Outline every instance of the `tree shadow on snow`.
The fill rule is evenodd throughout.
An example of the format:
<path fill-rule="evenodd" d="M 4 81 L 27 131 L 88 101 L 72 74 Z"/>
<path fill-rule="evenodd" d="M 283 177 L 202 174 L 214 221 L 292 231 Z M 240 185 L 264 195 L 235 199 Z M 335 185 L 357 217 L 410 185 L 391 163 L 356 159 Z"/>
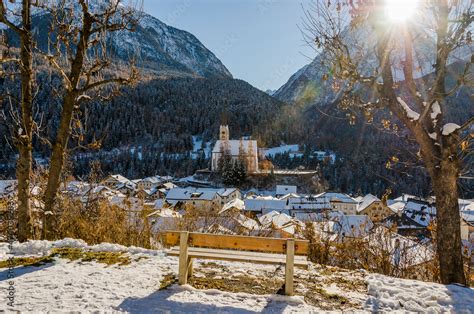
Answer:
<path fill-rule="evenodd" d="M 446 285 L 446 291 L 445 291 L 448 296 L 447 298 L 443 298 L 432 300 L 437 302 L 438 306 L 448 308 L 451 312 L 456 313 L 474 313 L 474 289 L 458 285 Z M 376 297 L 372 297 L 367 300 L 366 304 L 366 308 L 370 308 L 371 312 L 383 312 L 389 310 L 387 307 L 388 305 L 383 302 L 380 298 Z M 405 301 L 399 301 L 400 310 L 415 311 L 415 308 L 406 308 L 407 305 Z M 420 304 L 416 307 L 422 306 L 426 300 L 420 300 Z M 436 307 L 436 304 L 431 306 Z"/>
<path fill-rule="evenodd" d="M 288 303 L 279 301 L 277 306 L 272 306 L 271 310 L 267 307 L 274 301 L 268 300 L 267 306 L 262 310 L 251 311 L 246 309 L 232 306 L 219 306 L 212 304 L 205 304 L 197 302 L 182 302 L 179 300 L 172 300 L 173 295 L 175 295 L 188 289 L 177 286 L 173 286 L 166 289 L 159 290 L 143 298 L 126 298 L 117 308 L 117 310 L 124 311 L 132 314 L 151 313 L 197 313 L 201 314 L 208 313 L 235 313 L 239 314 L 260 313 L 270 312 L 273 313 L 282 313 L 286 307 Z M 201 293 L 204 293 L 211 297 L 215 295 L 216 299 L 219 297 L 215 292 L 203 290 L 197 290 Z M 240 301 L 236 299 L 236 304 L 242 303 L 245 301 Z"/>
<path fill-rule="evenodd" d="M 450 295 L 451 300 L 444 302 L 441 300 L 437 301 L 442 305 L 448 304 L 452 304 L 453 312 L 458 313 L 474 313 L 474 289 L 458 285 L 447 285 L 447 294 Z"/>
<path fill-rule="evenodd" d="M 13 271 L 14 276 L 13 279 L 24 275 L 30 273 L 48 268 L 54 265 L 54 263 L 48 263 L 43 265 L 35 266 L 19 266 L 14 268 Z M 0 272 L 0 282 L 8 280 L 12 280 L 8 278 L 9 270 L 8 268 L 1 271 Z"/>

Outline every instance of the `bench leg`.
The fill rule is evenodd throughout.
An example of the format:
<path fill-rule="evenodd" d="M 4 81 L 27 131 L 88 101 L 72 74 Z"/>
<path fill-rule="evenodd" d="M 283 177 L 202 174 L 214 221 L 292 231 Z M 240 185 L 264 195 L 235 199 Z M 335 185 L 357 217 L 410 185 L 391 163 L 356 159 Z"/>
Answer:
<path fill-rule="evenodd" d="M 188 261 L 188 268 L 187 273 L 188 279 L 192 277 L 193 273 L 193 258 L 189 258 Z"/>
<path fill-rule="evenodd" d="M 293 285 L 294 273 L 294 239 L 288 239 L 287 242 L 286 254 L 285 275 L 285 294 L 288 295 L 293 295 L 294 293 Z"/>
<path fill-rule="evenodd" d="M 180 285 L 184 285 L 187 284 L 188 272 L 188 241 L 189 233 L 187 232 L 181 232 L 180 235 L 180 245 L 179 266 L 179 279 L 178 281 Z"/>

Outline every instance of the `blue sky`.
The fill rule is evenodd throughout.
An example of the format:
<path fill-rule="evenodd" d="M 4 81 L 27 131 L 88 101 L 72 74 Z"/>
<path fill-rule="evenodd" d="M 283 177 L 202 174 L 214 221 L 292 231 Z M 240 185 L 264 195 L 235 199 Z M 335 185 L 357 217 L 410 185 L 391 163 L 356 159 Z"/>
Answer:
<path fill-rule="evenodd" d="M 291 75 L 304 65 L 310 62 L 309 58 L 314 56 L 313 50 L 304 43 L 298 25 L 301 26 L 303 13 L 302 4 L 307 6 L 310 0 L 144 0 L 144 11 L 158 18 L 169 25 L 191 32 L 220 59 L 236 78 L 242 79 L 263 90 L 270 89 L 277 89 L 286 82 Z"/>

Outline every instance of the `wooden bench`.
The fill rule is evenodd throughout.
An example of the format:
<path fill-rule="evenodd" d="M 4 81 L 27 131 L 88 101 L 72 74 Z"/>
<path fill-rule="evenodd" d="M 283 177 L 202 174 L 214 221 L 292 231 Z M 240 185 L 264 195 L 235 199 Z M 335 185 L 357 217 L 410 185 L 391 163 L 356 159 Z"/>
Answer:
<path fill-rule="evenodd" d="M 256 263 L 285 265 L 285 294 L 289 295 L 293 295 L 293 288 L 294 266 L 306 268 L 308 267 L 307 255 L 308 251 L 308 241 L 304 240 L 244 236 L 197 233 L 184 231 L 172 231 L 161 234 L 163 242 L 166 246 L 175 246 L 179 245 L 179 247 L 172 247 L 168 254 L 174 256 L 179 256 L 179 285 L 186 285 L 188 277 L 192 276 L 192 262 L 193 258 L 246 262 Z"/>

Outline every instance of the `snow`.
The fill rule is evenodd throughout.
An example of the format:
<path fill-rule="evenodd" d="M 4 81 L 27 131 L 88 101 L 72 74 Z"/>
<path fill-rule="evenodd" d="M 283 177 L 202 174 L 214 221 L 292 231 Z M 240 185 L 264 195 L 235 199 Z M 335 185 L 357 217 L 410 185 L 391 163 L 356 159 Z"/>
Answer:
<path fill-rule="evenodd" d="M 441 312 L 459 312 L 470 313 L 474 311 L 474 290 L 454 285 L 443 285 L 412 280 L 399 279 L 375 274 L 370 274 L 368 280 L 368 291 L 369 297 L 366 303 L 366 308 L 376 312 L 387 312 L 396 311 L 405 313 L 410 312 L 436 313 Z"/>
<path fill-rule="evenodd" d="M 432 120 L 435 120 L 440 113 L 441 115 L 441 109 L 439 104 L 437 101 L 433 104 L 432 109 L 431 115 L 430 115 Z"/>
<path fill-rule="evenodd" d="M 448 123 L 444 125 L 442 129 L 442 134 L 443 136 L 447 136 L 454 132 L 461 127 L 457 124 L 453 123 Z"/>
<path fill-rule="evenodd" d="M 210 158 L 211 156 L 212 147 L 211 146 L 211 142 L 205 142 L 204 149 L 203 146 L 203 140 L 197 136 L 192 136 L 193 145 L 193 149 L 191 153 L 192 159 L 196 159 L 202 154 L 200 153 L 204 153 L 205 158 Z"/>
<path fill-rule="evenodd" d="M 357 210 L 357 212 L 361 212 L 373 203 L 376 202 L 380 202 L 381 200 L 377 197 L 371 194 L 368 194 L 364 196 L 358 205 Z"/>
<path fill-rule="evenodd" d="M 298 143 L 293 145 L 282 145 L 278 147 L 276 147 L 264 149 L 264 155 L 267 157 L 272 157 L 270 158 L 276 157 L 274 156 L 278 154 L 291 153 L 295 153 L 293 154 L 300 152 Z"/>
<path fill-rule="evenodd" d="M 280 195 L 280 196 L 292 193 L 296 194 L 297 192 L 297 188 L 296 186 L 286 185 L 277 185 L 276 188 L 276 195 Z"/>
<path fill-rule="evenodd" d="M 56 242 L 42 241 L 32 241 L 15 245 L 17 254 L 29 255 L 34 254 L 41 255 L 50 248 L 57 246 L 79 247 L 88 250 L 126 251 L 131 260 L 131 264 L 120 266 L 56 258 L 54 262 L 38 267 L 15 267 L 15 305 L 9 308 L 5 302 L 0 303 L 0 311 L 17 312 L 74 312 L 191 313 L 303 313 L 324 311 L 316 305 L 308 303 L 302 294 L 306 293 L 313 282 L 328 292 L 343 295 L 357 306 L 346 311 L 369 312 L 415 311 L 422 312 L 459 312 L 468 313 L 474 311 L 474 290 L 454 285 L 444 285 L 411 280 L 398 279 L 377 274 L 368 274 L 364 271 L 351 271 L 335 268 L 328 272 L 326 266 L 311 264 L 308 270 L 295 268 L 296 284 L 296 295 L 291 297 L 274 294 L 254 294 L 247 292 L 229 292 L 213 289 L 197 289 L 189 285 L 179 286 L 174 284 L 164 289 L 159 289 L 166 275 L 177 276 L 179 258 L 167 256 L 165 251 L 144 249 L 103 243 L 95 246 L 88 246 L 83 240 L 64 239 Z M 269 274 L 283 282 L 284 269 L 276 265 L 259 265 L 251 263 L 244 263 L 216 261 L 203 267 L 203 260 L 196 260 L 193 277 L 209 280 L 242 276 L 255 280 L 268 278 Z M 324 283 L 338 277 L 359 280 L 368 284 L 368 289 L 360 291 L 343 289 L 334 283 Z M 0 281 L 0 289 L 6 289 L 9 283 L 4 275 Z M 0 243 L 0 251 L 8 247 L 8 243 Z M 6 275 L 6 268 L 0 271 Z"/>
<path fill-rule="evenodd" d="M 406 113 L 408 118 L 413 121 L 419 120 L 420 114 L 412 110 L 401 97 L 397 97 L 397 99 L 400 105 L 402 106 Z"/>
<path fill-rule="evenodd" d="M 0 195 L 7 195 L 11 194 L 14 190 L 16 185 L 16 180 L 0 180 Z"/>

